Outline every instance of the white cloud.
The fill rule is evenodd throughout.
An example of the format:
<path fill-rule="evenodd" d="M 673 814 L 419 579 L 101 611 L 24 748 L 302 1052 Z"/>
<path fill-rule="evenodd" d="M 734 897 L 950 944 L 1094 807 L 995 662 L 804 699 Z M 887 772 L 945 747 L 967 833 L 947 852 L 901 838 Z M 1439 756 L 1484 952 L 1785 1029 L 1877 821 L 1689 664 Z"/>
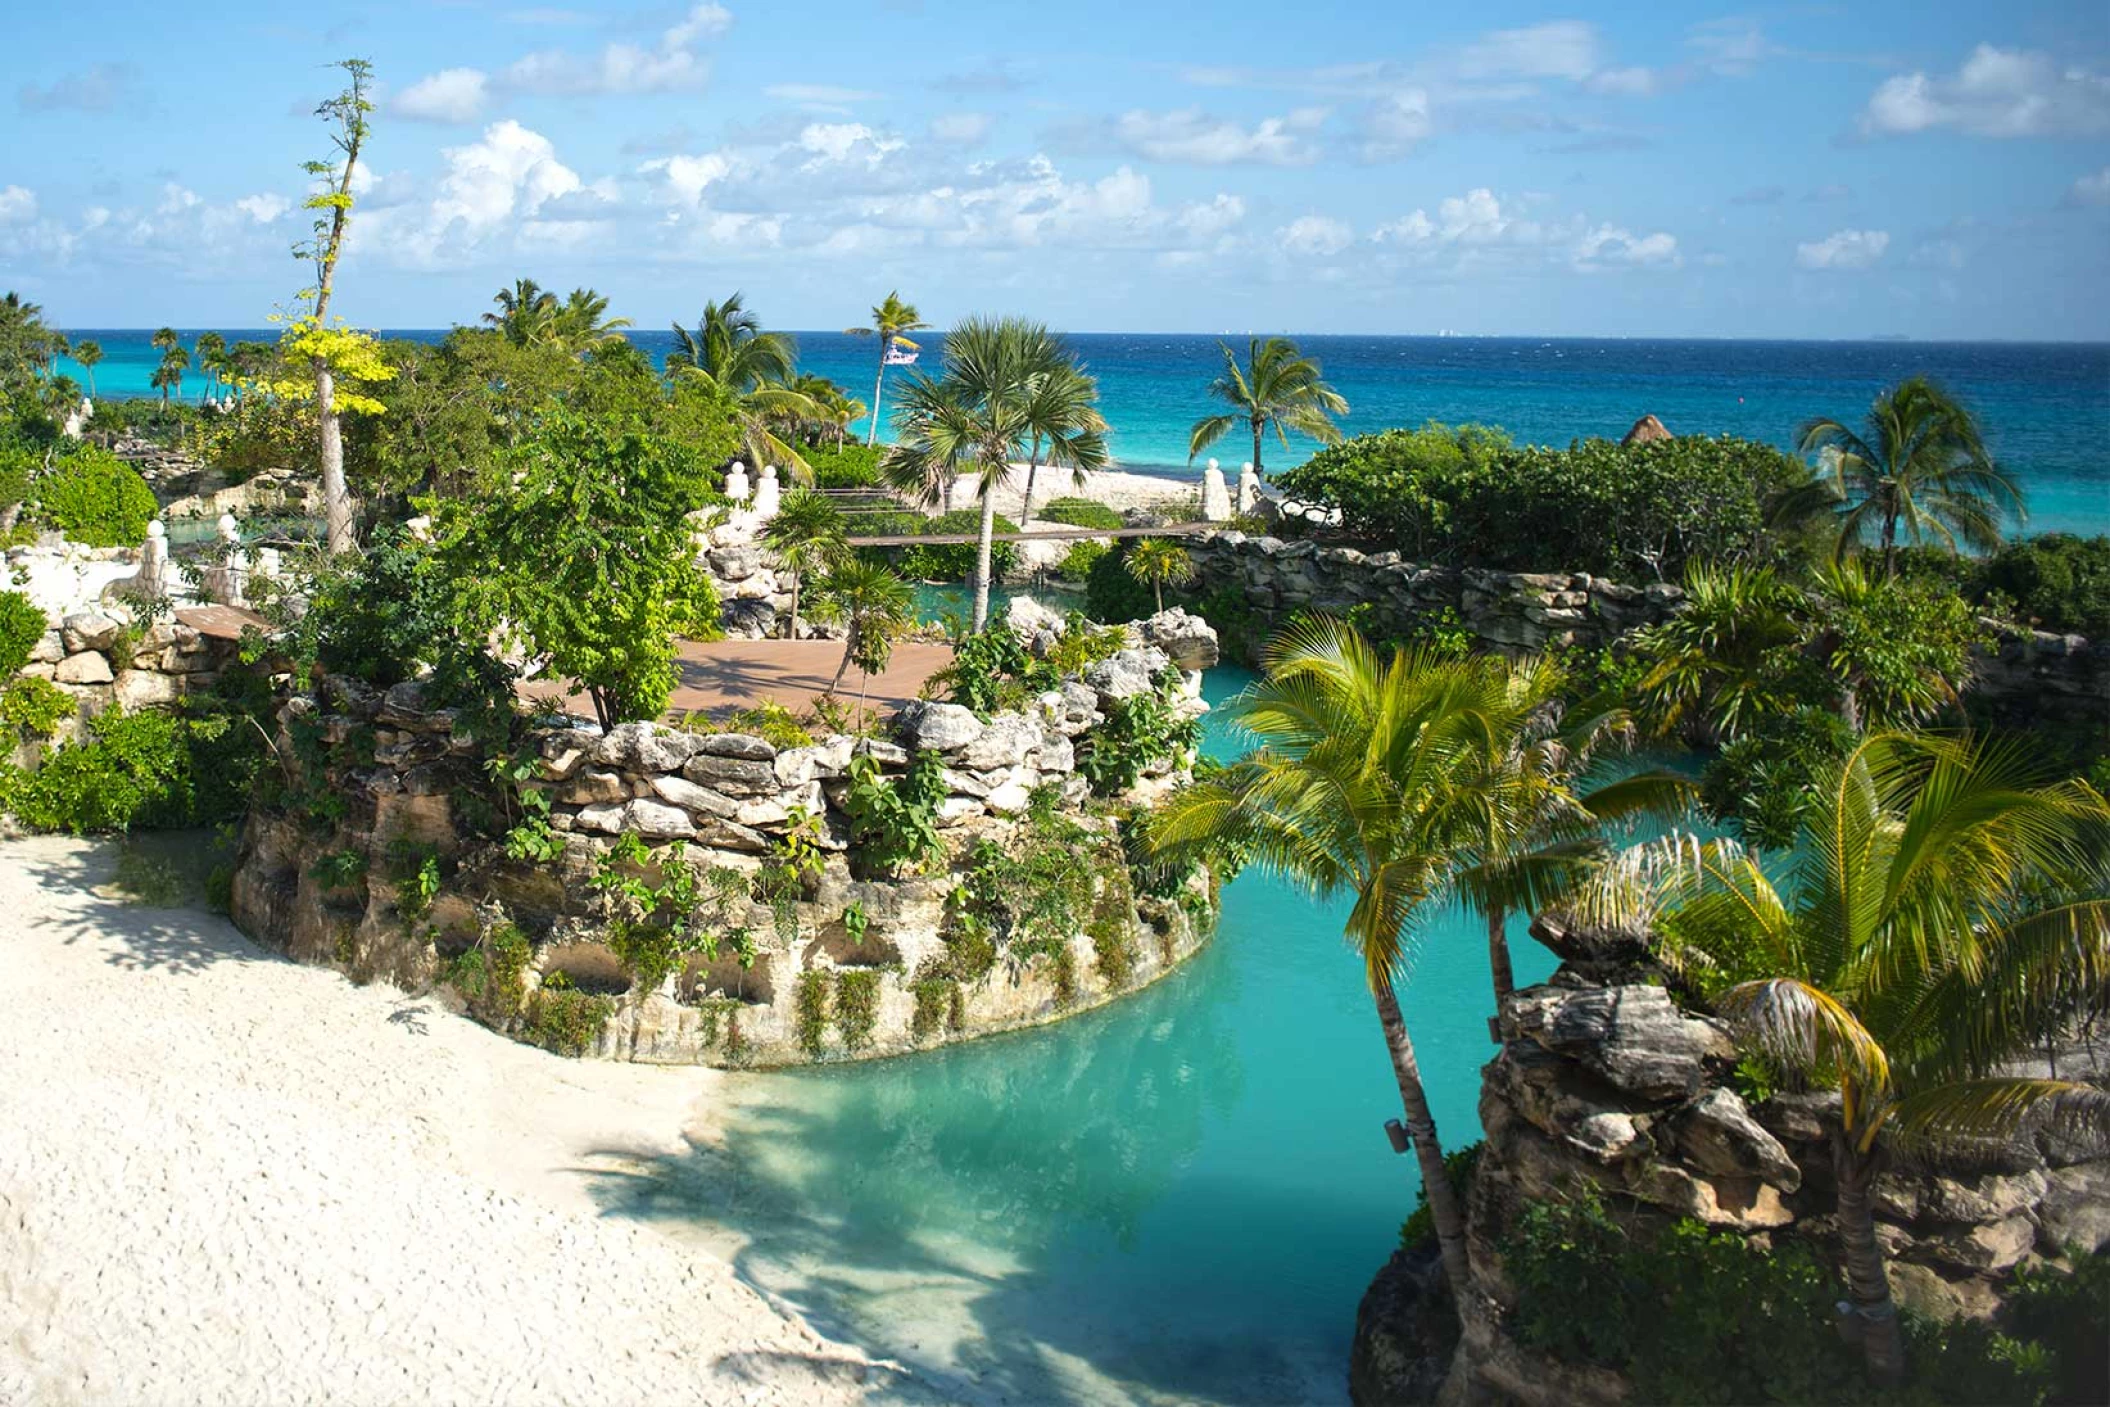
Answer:
<path fill-rule="evenodd" d="M 1864 136 L 1905 135 L 1944 128 L 1985 137 L 2086 136 L 2110 130 L 2110 76 L 2073 64 L 2061 64 L 2047 54 L 1979 44 L 1954 75 L 1943 77 L 1917 71 L 1887 78 L 1871 96 L 1858 124 Z"/>
<path fill-rule="evenodd" d="M 728 178 L 733 170 L 732 162 L 722 153 L 708 153 L 700 155 L 680 155 L 648 161 L 639 168 L 642 173 L 660 176 L 666 193 L 672 203 L 694 207 L 701 202 L 704 192 L 712 185 Z"/>
<path fill-rule="evenodd" d="M 587 184 L 558 158 L 549 139 L 510 119 L 490 125 L 477 142 L 443 150 L 446 168 L 430 198 L 369 211 L 362 244 L 401 264 L 423 268 L 473 264 L 489 243 L 511 240 L 524 245 L 578 242 L 598 207 L 611 201 L 615 193 L 610 183 Z"/>
<path fill-rule="evenodd" d="M 729 27 L 733 16 L 721 5 L 707 3 L 694 6 L 684 19 L 667 29 L 652 50 L 628 43 L 610 43 L 596 55 L 584 57 L 559 49 L 529 55 L 508 66 L 501 78 L 506 88 L 532 93 L 566 95 L 631 94 L 692 90 L 700 87 L 709 79 L 710 63 L 694 51 L 701 41 L 719 36 Z"/>
<path fill-rule="evenodd" d="M 1319 152 L 1309 139 L 1323 124 L 1326 114 L 1323 109 L 1301 109 L 1283 117 L 1267 117 L 1250 129 L 1233 120 L 1210 116 L 1197 107 L 1162 114 L 1136 110 L 1122 114 L 1114 124 L 1114 135 L 1122 147 L 1144 159 L 1205 165 L 1256 164 L 1284 166 L 1309 164 Z"/>
<path fill-rule="evenodd" d="M 1277 231 L 1277 242 L 1284 251 L 1295 254 L 1304 254 L 1326 257 L 1337 254 L 1354 242 L 1354 231 L 1345 222 L 1326 216 L 1308 215 L 1299 218 Z"/>
<path fill-rule="evenodd" d="M 798 141 L 799 148 L 817 157 L 817 162 L 843 163 L 855 156 L 874 166 L 905 145 L 900 139 L 882 136 L 863 123 L 811 123 L 801 130 Z"/>
<path fill-rule="evenodd" d="M 1511 233 L 1535 238 L 1539 227 L 1529 222 L 1519 223 L 1503 211 L 1500 201 L 1489 188 L 1475 188 L 1463 196 L 1447 198 L 1439 203 L 1435 220 L 1420 208 L 1399 220 L 1380 227 L 1372 236 L 1378 243 L 1467 245 L 1490 244 Z"/>
<path fill-rule="evenodd" d="M 0 224 L 25 223 L 35 217 L 38 209 L 38 200 L 32 191 L 19 185 L 11 184 L 0 188 Z"/>
<path fill-rule="evenodd" d="M 1246 212 L 1244 201 L 1236 195 L 1220 192 L 1211 202 L 1188 205 L 1176 218 L 1176 223 L 1181 230 L 1199 242 L 1222 236 L 1242 222 Z"/>
<path fill-rule="evenodd" d="M 1597 93 L 1616 96 L 1648 96 L 1656 91 L 1658 82 L 1656 74 L 1646 67 L 1626 67 L 1602 70 L 1591 75 L 1584 82 L 1585 89 Z"/>
<path fill-rule="evenodd" d="M 414 120 L 453 123 L 471 122 L 479 116 L 485 103 L 489 84 L 486 73 L 472 68 L 451 68 L 430 75 L 407 88 L 394 99 L 389 108 L 395 115 Z"/>
<path fill-rule="evenodd" d="M 270 224 L 291 209 L 291 203 L 283 197 L 275 194 L 266 193 L 240 198 L 233 205 L 257 224 Z"/>
<path fill-rule="evenodd" d="M 2068 205 L 2078 207 L 2099 207 L 2110 206 L 2110 166 L 2105 166 L 2101 171 L 2077 178 L 2069 189 L 2066 199 Z"/>
<path fill-rule="evenodd" d="M 1576 268 L 1587 271 L 1611 267 L 1677 267 L 1682 261 L 1676 238 L 1664 231 L 1638 237 L 1625 229 L 1606 224 L 1599 226 L 1584 235 L 1575 247 L 1573 257 Z"/>
<path fill-rule="evenodd" d="M 1366 159 L 1381 160 L 1404 156 L 1433 132 L 1429 93 L 1422 88 L 1410 88 L 1392 94 L 1372 104 L 1361 117 L 1362 150 Z"/>
<path fill-rule="evenodd" d="M 970 111 L 944 114 L 932 119 L 930 126 L 931 135 L 935 141 L 959 146 L 977 146 L 986 140 L 994 125 L 994 118 L 988 113 Z"/>
<path fill-rule="evenodd" d="M 1799 243 L 1796 250 L 1796 262 L 1800 268 L 1813 270 L 1856 270 L 1868 268 L 1879 260 L 1889 245 L 1890 235 L 1884 231 L 1842 229 L 1819 241 Z"/>
<path fill-rule="evenodd" d="M 1598 68 L 1598 45 L 1595 27 L 1584 21 L 1557 21 L 1490 33 L 1465 48 L 1455 61 L 1455 71 L 1464 78 L 1550 78 L 1583 79 Z"/>

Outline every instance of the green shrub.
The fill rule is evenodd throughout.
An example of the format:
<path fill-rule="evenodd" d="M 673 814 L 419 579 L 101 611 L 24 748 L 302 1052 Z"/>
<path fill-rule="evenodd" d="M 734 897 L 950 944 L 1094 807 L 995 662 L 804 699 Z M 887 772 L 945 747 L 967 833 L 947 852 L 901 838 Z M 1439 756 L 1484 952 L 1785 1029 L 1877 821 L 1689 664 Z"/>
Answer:
<path fill-rule="evenodd" d="M 2042 1344 L 2054 1355 L 2057 1365 L 2049 1401 L 2059 1407 L 2102 1403 L 2110 1393 L 2110 1253 L 2084 1254 L 2070 1250 L 2071 1272 L 2045 1265 L 2019 1267 L 2007 1289 L 1999 1319 L 2002 1327 L 2019 1339 Z"/>
<path fill-rule="evenodd" d="M 1445 1172 L 1457 1197 L 1462 1201 L 1469 1193 L 1474 1172 L 1485 1145 L 1483 1141 L 1476 1141 L 1445 1154 L 1444 1159 Z M 1411 1249 L 1434 1239 L 1435 1225 L 1428 1203 L 1426 1187 L 1417 1185 L 1415 1209 L 1401 1225 L 1400 1244 L 1403 1249 Z"/>
<path fill-rule="evenodd" d="M 444 979 L 461 994 L 470 1014 L 486 1024 L 500 1028 L 520 1014 L 526 999 L 525 973 L 532 956 L 532 946 L 523 931 L 508 921 L 486 929 L 473 947 L 456 956 L 445 971 Z"/>
<path fill-rule="evenodd" d="M 1113 551 L 1111 544 L 1093 540 L 1081 540 L 1071 544 L 1053 569 L 1053 574 L 1067 581 L 1082 582 L 1087 581 L 1094 566 Z"/>
<path fill-rule="evenodd" d="M 1041 521 L 1081 528 L 1108 530 L 1120 529 L 1127 524 L 1120 512 L 1095 500 L 1079 497 L 1058 497 L 1048 502 L 1036 512 L 1036 518 Z"/>
<path fill-rule="evenodd" d="M 861 1050 L 869 1046 L 876 1021 L 881 973 L 875 969 L 852 968 L 837 973 L 834 996 L 835 1018 L 846 1050 Z"/>
<path fill-rule="evenodd" d="M 1177 671 L 1168 668 L 1153 691 L 1115 700 L 1107 707 L 1105 722 L 1084 736 L 1085 746 L 1078 757 L 1077 768 L 1098 796 L 1111 796 L 1135 786 L 1145 766 L 1171 757 L 1193 747 L 1199 736 L 1198 720 L 1181 715 L 1174 703 L 1181 680 Z"/>
<path fill-rule="evenodd" d="M 11 677 L 27 664 L 36 646 L 50 627 L 46 615 L 25 594 L 15 591 L 0 591 L 0 679 Z"/>
<path fill-rule="evenodd" d="M 824 1053 L 826 1031 L 832 1012 L 833 977 L 828 969 L 807 969 L 799 974 L 794 988 L 794 1034 L 799 1047 L 810 1057 L 817 1059 Z"/>
<path fill-rule="evenodd" d="M 2048 534 L 2007 545 L 1985 562 L 1980 573 L 1984 590 L 2001 594 L 2012 600 L 2020 617 L 2048 631 L 2081 634 L 2097 639 L 2110 638 L 2110 535 L 2083 537 L 2066 534 Z"/>
<path fill-rule="evenodd" d="M 48 737 L 59 724 L 75 715 L 78 706 L 73 696 L 49 680 L 25 676 L 9 681 L 0 691 L 0 743 L 5 741 L 4 730 L 10 728 L 30 737 Z"/>
<path fill-rule="evenodd" d="M 884 451 L 881 447 L 847 444 L 840 448 L 819 448 L 804 450 L 802 454 L 813 474 L 813 487 L 820 489 L 860 489 L 881 487 L 884 483 L 879 467 Z"/>
<path fill-rule="evenodd" d="M 530 1042 L 559 1055 L 577 1057 L 586 1053 L 596 1042 L 603 1027 L 615 1011 L 615 1002 L 607 996 L 586 993 L 570 985 L 559 973 L 544 982 L 527 1000 L 521 1033 Z"/>
<path fill-rule="evenodd" d="M 902 574 L 914 580 L 963 581 L 973 573 L 978 549 L 975 542 L 952 544 L 923 544 L 902 549 L 898 567 Z M 943 514 L 917 525 L 912 531 L 928 535 L 979 534 L 981 517 L 979 508 L 967 508 Z M 994 580 L 1005 580 L 1017 569 L 1018 549 L 1016 542 L 994 541 L 991 550 L 991 567 Z M 1017 524 L 999 514 L 994 520 L 993 531 L 998 534 L 1018 532 Z"/>
<path fill-rule="evenodd" d="M 1125 546 L 1100 556 L 1090 565 L 1086 578 L 1086 610 L 1091 617 L 1101 622 L 1118 623 L 1149 618 L 1156 610 L 1154 595 L 1149 587 L 1135 580 L 1125 568 L 1126 550 Z"/>
<path fill-rule="evenodd" d="M 34 486 L 38 518 L 73 542 L 92 547 L 137 547 L 145 541 L 147 525 L 160 510 L 153 492 L 135 469 L 105 451 L 83 448 L 57 462 L 37 479 Z"/>
<path fill-rule="evenodd" d="M 937 829 L 937 808 L 947 794 L 942 757 L 933 751 L 916 753 L 906 773 L 896 781 L 885 778 L 877 761 L 866 753 L 853 757 L 849 767 L 850 784 L 843 797 L 842 806 L 851 826 L 851 861 L 863 876 L 882 877 L 918 870 L 943 853 L 943 844 Z"/>
<path fill-rule="evenodd" d="M 0 775 L 0 810 L 11 811 L 26 828 L 37 831 L 84 834 L 127 830 L 137 826 L 185 825 L 196 820 L 193 764 L 186 722 L 158 711 L 127 714 L 114 707 L 92 721 L 85 739 L 55 748 L 34 772 L 9 769 Z"/>

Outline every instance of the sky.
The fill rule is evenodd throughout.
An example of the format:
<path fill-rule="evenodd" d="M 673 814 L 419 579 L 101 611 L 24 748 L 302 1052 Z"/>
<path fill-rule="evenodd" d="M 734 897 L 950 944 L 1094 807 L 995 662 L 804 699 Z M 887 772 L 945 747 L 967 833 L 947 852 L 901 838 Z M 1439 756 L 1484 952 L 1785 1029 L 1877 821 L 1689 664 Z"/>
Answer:
<path fill-rule="evenodd" d="M 362 326 L 408 329 L 472 321 L 514 276 L 599 289 L 642 327 L 663 327 L 738 288 L 773 327 L 842 328 L 895 288 L 937 325 L 973 312 L 1030 314 L 1066 330 L 2110 340 L 2110 4 L 1899 0 L 1718 10 L 1700 4 L 1446 5 L 1380 0 L 1077 0 L 1023 5 L 996 0 L 728 0 L 654 8 L 515 0 L 318 0 L 300 7 L 229 0 L 216 6 L 18 6 L 0 100 L 0 284 L 38 302 L 59 327 L 259 326 L 306 281 L 289 249 L 306 231 L 304 160 L 331 155 L 315 105 L 339 87 L 333 59 L 371 59 L 378 90 L 336 310 Z"/>

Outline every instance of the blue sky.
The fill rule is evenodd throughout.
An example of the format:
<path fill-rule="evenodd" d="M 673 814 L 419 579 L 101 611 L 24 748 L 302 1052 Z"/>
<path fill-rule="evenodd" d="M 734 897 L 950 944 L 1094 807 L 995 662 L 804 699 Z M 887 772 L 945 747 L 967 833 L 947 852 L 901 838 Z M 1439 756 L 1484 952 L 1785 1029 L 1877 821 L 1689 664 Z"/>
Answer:
<path fill-rule="evenodd" d="M 655 9 L 501 0 L 306 5 L 24 7 L 8 21 L 10 92 L 0 91 L 0 286 L 21 289 L 63 326 L 257 325 L 303 281 L 287 249 L 302 232 L 300 160 L 326 152 L 312 105 L 333 90 L 332 58 L 373 60 L 381 93 L 339 309 L 367 326 L 439 326 L 473 319 L 513 275 L 598 287 L 641 325 L 659 327 L 738 287 L 778 327 L 842 327 L 896 286 L 938 323 L 971 311 L 1026 312 L 1072 330 L 1435 332 L 1819 337 L 2110 338 L 2110 5 L 1874 2 L 1772 9 L 1222 0 L 1208 7 L 1098 0 L 1022 5 L 952 0 L 735 0 Z"/>

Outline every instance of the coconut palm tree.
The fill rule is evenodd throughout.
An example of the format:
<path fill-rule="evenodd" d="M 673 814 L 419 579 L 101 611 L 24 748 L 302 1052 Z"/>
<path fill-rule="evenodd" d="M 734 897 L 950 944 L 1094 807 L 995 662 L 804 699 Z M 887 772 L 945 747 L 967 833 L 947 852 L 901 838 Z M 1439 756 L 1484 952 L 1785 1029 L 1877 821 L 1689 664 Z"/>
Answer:
<path fill-rule="evenodd" d="M 1182 788 L 1164 803 L 1149 828 L 1150 848 L 1169 859 L 1190 858 L 1226 843 L 1317 897 L 1351 899 L 1343 933 L 1362 964 L 1391 1063 L 1445 1268 L 1470 1340 L 1476 1341 L 1486 1319 L 1471 1295 L 1464 1209 L 1444 1170 L 1442 1150 L 1399 995 L 1412 935 L 1453 897 L 1462 855 L 1514 806 L 1502 758 L 1544 700 L 1534 680 L 1549 676 L 1538 666 L 1514 666 L 1496 656 L 1448 658 L 1402 647 L 1383 657 L 1357 630 L 1330 617 L 1298 621 L 1268 646 L 1262 679 L 1229 705 L 1230 718 L 1260 744 L 1245 759 Z"/>
<path fill-rule="evenodd" d="M 885 671 L 895 644 L 914 624 L 914 595 L 909 583 L 885 564 L 859 556 L 845 555 L 815 583 L 812 613 L 816 619 L 840 620 L 846 627 L 845 653 L 828 690 L 831 694 L 840 686 L 843 676 L 854 663 L 861 672 L 858 712 L 863 712 L 866 688 L 871 676 Z"/>
<path fill-rule="evenodd" d="M 1123 559 L 1125 570 L 1136 583 L 1151 587 L 1154 593 L 1157 612 L 1164 611 L 1163 592 L 1164 586 L 1181 584 L 1193 579 L 1195 570 L 1191 555 L 1179 544 L 1160 538 L 1144 538 L 1133 543 Z"/>
<path fill-rule="evenodd" d="M 209 396 L 216 394 L 227 346 L 224 337 L 216 331 L 206 331 L 200 333 L 195 340 L 194 347 L 198 365 L 206 374 Z"/>
<path fill-rule="evenodd" d="M 149 383 L 163 392 L 165 406 L 172 392 L 179 394 L 185 371 L 191 366 L 190 353 L 179 344 L 166 348 L 160 363 Z"/>
<path fill-rule="evenodd" d="M 1035 425 L 1031 411 L 1038 379 L 1074 361 L 1060 339 L 1041 324 L 1018 318 L 969 318 L 946 335 L 943 377 L 912 377 L 903 403 L 904 438 L 891 449 L 882 464 L 893 486 L 929 502 L 949 498 L 958 475 L 970 465 L 978 469 L 981 506 L 972 627 L 978 631 L 987 625 L 996 493 L 1015 457 L 1036 433 L 1046 434 L 1048 462 L 1081 472 L 1103 467 L 1107 459 L 1104 438 L 1096 429 Z"/>
<path fill-rule="evenodd" d="M 550 321 L 552 339 L 568 350 L 577 353 L 620 339 L 623 331 L 634 325 L 630 318 L 606 316 L 611 300 L 591 289 L 574 288 L 560 307 L 554 309 Z"/>
<path fill-rule="evenodd" d="M 796 358 L 795 342 L 788 334 L 763 330 L 757 316 L 746 307 L 737 291 L 721 303 L 707 301 L 695 333 L 675 324 L 676 345 L 666 360 L 670 372 L 707 381 L 732 399 L 741 426 L 744 452 L 757 464 L 776 463 L 786 468 L 797 482 L 810 482 L 811 470 L 798 451 L 775 432 L 775 422 L 815 417 L 817 409 L 809 397 L 792 388 Z"/>
<path fill-rule="evenodd" d="M 1319 363 L 1303 354 L 1292 340 L 1280 337 L 1250 338 L 1243 368 L 1231 346 L 1219 343 L 1225 369 L 1208 387 L 1208 395 L 1233 407 L 1231 411 L 1202 418 L 1193 425 L 1190 437 L 1190 461 L 1241 422 L 1249 427 L 1252 439 L 1252 461 L 1257 472 L 1262 468 L 1263 436 L 1271 426 L 1285 448 L 1289 445 L 1287 430 L 1294 429 L 1330 445 L 1343 438 L 1330 416 L 1348 414 L 1349 403 L 1322 379 Z"/>
<path fill-rule="evenodd" d="M 153 334 L 149 344 L 156 350 L 166 353 L 180 345 L 180 336 L 172 327 L 162 327 Z"/>
<path fill-rule="evenodd" d="M 1839 1233 L 1858 1333 L 1871 1375 L 1881 1384 L 1901 1378 L 1904 1350 L 1873 1217 L 1872 1188 L 1893 1149 L 1999 1144 L 2039 1117 L 2110 1133 L 2110 1093 L 2093 1086 L 2003 1073 L 2003 1066 L 2055 1032 L 2063 1020 L 2110 997 L 2110 902 L 2092 852 L 2110 808 L 2082 782 L 2040 785 L 2022 749 L 1971 739 L 1883 732 L 1867 738 L 1818 778 L 1818 797 L 1790 867 L 1766 867 L 1731 841 L 1678 838 L 1632 849 L 1592 880 L 1573 907 L 1579 916 L 1648 937 L 1667 968 L 1732 1023 L 1743 1041 L 1792 1075 L 1840 1095 L 1830 1132 Z"/>
<path fill-rule="evenodd" d="M 1837 520 L 1836 558 L 1844 558 L 1872 542 L 1882 550 L 1886 576 L 1895 570 L 1895 550 L 1901 538 L 1913 544 L 1934 541 L 1952 550 L 1990 551 L 2001 543 L 2004 520 L 2026 521 L 2026 504 L 2020 488 L 1993 462 L 1974 417 L 1960 401 L 1925 377 L 1912 377 L 1877 395 L 1859 432 L 1836 419 L 1820 417 L 1803 424 L 1797 435 L 1797 451 L 1819 456 L 1811 483 L 1784 496 L 1774 510 L 1775 521 L 1792 522 L 1827 516 Z"/>
<path fill-rule="evenodd" d="M 885 300 L 872 309 L 872 326 L 845 329 L 848 334 L 855 336 L 877 335 L 879 339 L 879 355 L 867 442 L 868 447 L 876 443 L 885 374 L 889 356 L 897 347 L 912 353 L 921 349 L 904 335 L 927 327 L 915 306 L 901 301 L 897 291 L 890 291 Z"/>
<path fill-rule="evenodd" d="M 1097 382 L 1076 363 L 1063 362 L 1037 377 L 1026 414 L 1034 430 L 1027 461 L 1027 478 L 1019 521 L 1022 528 L 1029 524 L 1045 437 L 1059 433 L 1087 431 L 1104 436 L 1110 427 L 1096 408 Z M 1085 470 L 1072 468 L 1073 485 L 1080 490 L 1085 486 Z"/>
<path fill-rule="evenodd" d="M 777 514 L 764 526 L 764 542 L 780 559 L 781 568 L 792 575 L 790 610 L 787 638 L 797 639 L 800 592 L 803 581 L 816 570 L 829 568 L 848 553 L 843 516 L 831 498 L 811 488 L 796 488 L 782 497 Z"/>
<path fill-rule="evenodd" d="M 93 369 L 104 358 L 104 352 L 99 342 L 92 340 L 84 340 L 74 345 L 72 357 L 88 376 L 88 393 L 91 400 L 95 395 L 93 375 Z"/>
<path fill-rule="evenodd" d="M 555 294 L 541 288 L 538 282 L 529 278 L 516 278 L 512 287 L 500 290 L 492 300 L 499 311 L 483 313 L 482 320 L 486 326 L 499 332 L 509 343 L 519 346 L 534 345 L 551 340 L 559 312 L 559 306 Z"/>

